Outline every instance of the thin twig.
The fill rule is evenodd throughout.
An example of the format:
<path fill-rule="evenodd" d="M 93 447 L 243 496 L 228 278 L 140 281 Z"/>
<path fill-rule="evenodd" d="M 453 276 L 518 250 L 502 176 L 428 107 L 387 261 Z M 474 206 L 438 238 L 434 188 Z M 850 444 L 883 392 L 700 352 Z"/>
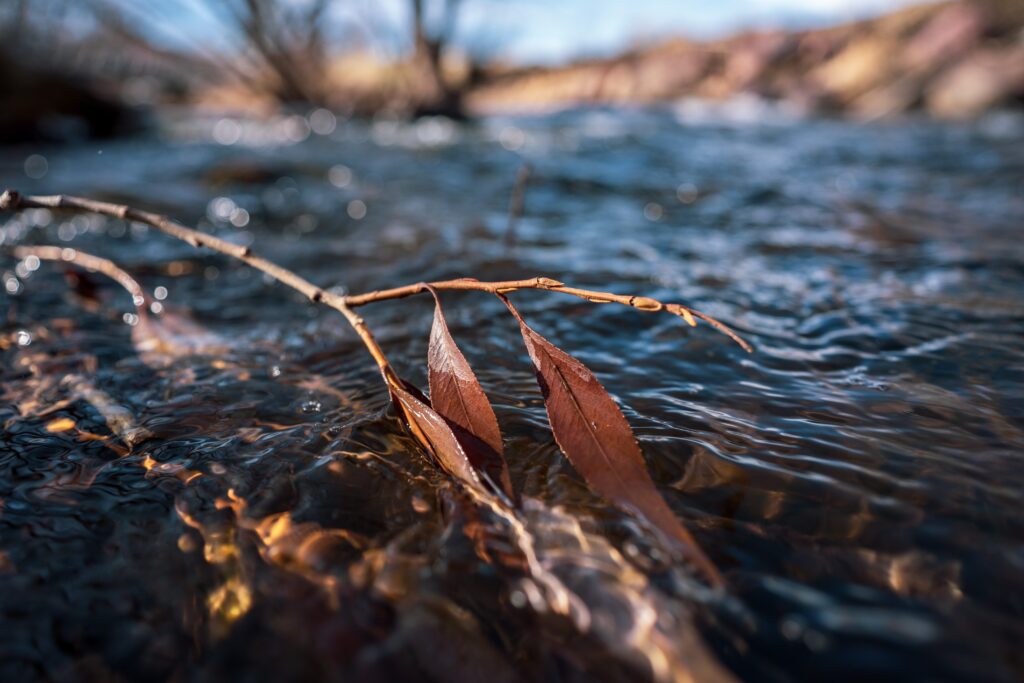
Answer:
<path fill-rule="evenodd" d="M 13 255 L 21 260 L 33 256 L 41 260 L 71 263 L 88 271 L 102 274 L 112 279 L 123 287 L 132 296 L 133 304 L 139 309 L 143 309 L 150 304 L 150 299 L 140 285 L 131 275 L 109 260 L 66 247 L 46 246 L 20 246 L 13 249 Z"/>
<path fill-rule="evenodd" d="M 547 277 L 494 282 L 482 282 L 471 278 L 417 284 L 349 296 L 336 295 L 315 285 L 296 274 L 254 254 L 251 248 L 240 246 L 184 226 L 158 214 L 136 210 L 127 206 L 62 195 L 44 196 L 25 196 L 8 189 L 0 197 L 0 210 L 17 210 L 29 208 L 44 208 L 93 213 L 146 224 L 197 247 L 206 247 L 242 261 L 301 293 L 312 301 L 322 303 L 342 313 L 357 332 L 390 384 L 396 380 L 393 370 L 363 319 L 351 309 L 381 300 L 402 298 L 429 291 L 428 286 L 440 290 L 472 290 L 493 293 L 505 293 L 522 289 L 536 289 L 564 293 L 595 303 L 616 303 L 651 312 L 666 311 L 684 318 L 693 327 L 697 319 L 703 320 L 733 340 L 749 353 L 753 348 L 727 325 L 703 313 L 680 304 L 662 302 L 648 297 L 623 295 L 571 287 Z"/>
<path fill-rule="evenodd" d="M 623 295 L 571 287 L 550 278 L 540 277 L 524 280 L 483 282 L 469 278 L 411 285 L 352 296 L 339 296 L 326 291 L 290 271 L 256 255 L 249 247 L 240 246 L 184 226 L 158 214 L 140 211 L 127 206 L 68 196 L 22 196 L 11 189 L 0 194 L 0 210 L 16 211 L 33 208 L 55 209 L 81 213 L 92 213 L 145 224 L 198 248 L 205 247 L 239 260 L 301 293 L 314 302 L 323 303 L 342 313 L 356 331 L 378 365 L 393 397 L 406 393 L 406 386 L 393 370 L 362 318 L 352 308 L 373 302 L 402 298 L 434 290 L 472 290 L 493 293 L 504 299 L 504 294 L 521 289 L 534 289 L 564 293 L 595 303 L 617 303 L 645 311 L 666 311 L 684 318 L 692 326 L 696 325 L 695 317 L 704 320 L 729 336 L 749 352 L 752 348 L 727 326 L 704 314 L 679 304 L 667 304 L 648 297 Z M 14 255 L 24 258 L 34 256 L 41 259 L 67 261 L 109 276 L 129 290 L 137 306 L 147 301 L 143 290 L 131 276 L 110 261 L 67 248 L 41 246 L 13 248 Z M 399 404 L 406 413 L 406 423 L 422 445 L 437 455 L 433 444 L 403 404 Z M 718 574 L 694 544 L 697 563 L 715 580 Z M 481 502 L 498 509 L 498 498 L 473 495 Z M 467 490 L 472 494 L 476 489 L 470 485 Z M 679 538 L 689 543 L 688 535 Z M 516 515 L 507 515 L 514 522 Z M 465 482 L 470 481 L 464 476 L 459 476 Z"/>
<path fill-rule="evenodd" d="M 623 295 L 572 287 L 547 277 L 537 277 L 532 279 L 484 282 L 469 278 L 414 284 L 401 287 L 342 297 L 343 302 L 352 308 L 379 301 L 403 298 L 426 292 L 431 288 L 438 290 L 469 290 L 493 293 L 506 293 L 522 289 L 533 289 L 557 292 L 574 296 L 595 303 L 617 303 L 650 312 L 665 311 L 682 317 L 692 326 L 696 326 L 696 319 L 703 320 L 733 340 L 749 353 L 753 348 L 727 325 L 701 312 L 680 304 L 662 302 L 648 297 Z"/>
<path fill-rule="evenodd" d="M 517 172 L 510 200 L 508 212 L 508 219 L 504 239 L 506 245 L 514 245 L 516 241 L 516 226 L 525 209 L 525 194 L 527 185 L 532 172 L 531 166 L 523 162 Z"/>
<path fill-rule="evenodd" d="M 127 206 L 81 198 L 61 195 L 43 196 L 24 196 L 12 190 L 6 190 L 0 197 L 0 210 L 14 211 L 31 208 L 56 209 L 80 213 L 93 213 L 145 224 L 198 248 L 205 247 L 239 260 L 269 275 L 277 281 L 298 291 L 314 302 L 322 303 L 342 313 L 358 334 L 390 385 L 398 381 L 386 357 L 362 318 L 347 305 L 344 298 L 326 291 L 292 272 L 254 254 L 251 248 L 234 244 L 214 236 L 191 229 L 158 214 L 138 210 Z"/>

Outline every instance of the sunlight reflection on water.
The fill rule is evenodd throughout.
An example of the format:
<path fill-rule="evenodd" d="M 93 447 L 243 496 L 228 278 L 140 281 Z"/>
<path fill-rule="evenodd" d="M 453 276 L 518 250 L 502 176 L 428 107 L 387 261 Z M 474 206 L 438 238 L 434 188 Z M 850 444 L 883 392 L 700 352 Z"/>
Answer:
<path fill-rule="evenodd" d="M 0 223 L 0 244 L 64 243 L 117 260 L 161 300 L 184 307 L 224 350 L 211 356 L 201 348 L 161 363 L 135 355 L 128 338 L 126 295 L 98 280 L 96 300 L 72 294 L 54 266 L 3 261 L 2 401 L 0 405 L 0 623 L 12 638 L 0 669 L 10 681 L 70 676 L 214 677 L 243 672 L 302 680 L 337 674 L 392 677 L 424 670 L 445 681 L 476 670 L 501 678 L 677 679 L 688 669 L 722 677 L 716 659 L 741 679 L 920 678 L 1006 681 L 1020 675 L 1022 624 L 1022 348 L 1024 138 L 1018 133 L 916 122 L 875 126 L 773 117 L 769 126 L 715 118 L 688 105 L 670 111 L 576 112 L 457 125 L 446 121 L 365 124 L 290 116 L 263 122 L 228 119 L 174 121 L 157 137 L 90 148 L 38 150 L 49 170 L 34 180 L 25 161 L 0 167 L 4 186 L 116 198 L 183 219 L 269 256 L 325 287 L 354 292 L 428 279 L 551 276 L 569 283 L 687 303 L 736 327 L 758 346 L 750 357 L 704 326 L 693 331 L 676 319 L 537 293 L 515 295 L 530 324 L 588 364 L 621 402 L 666 499 L 728 577 L 729 597 L 708 596 L 640 523 L 591 495 L 556 450 L 529 366 L 499 302 L 474 294 L 443 295 L 450 326 L 496 406 L 515 483 L 532 502 L 522 519 L 467 518 L 456 493 L 402 431 L 368 358 L 344 321 L 232 263 L 113 221 L 28 212 Z M 364 314 L 403 375 L 421 385 L 432 304 L 416 299 L 370 307 Z M 510 187 L 523 160 L 534 168 L 512 247 L 505 237 Z M 543 571 L 530 574 L 512 560 L 527 537 Z M 461 533 L 469 524 L 488 529 L 483 548 Z"/>

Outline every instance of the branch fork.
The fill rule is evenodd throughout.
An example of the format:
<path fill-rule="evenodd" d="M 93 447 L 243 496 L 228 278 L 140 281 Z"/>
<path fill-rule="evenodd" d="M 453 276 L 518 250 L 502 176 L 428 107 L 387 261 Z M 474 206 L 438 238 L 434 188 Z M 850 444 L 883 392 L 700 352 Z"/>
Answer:
<path fill-rule="evenodd" d="M 617 405 L 588 368 L 531 329 L 505 295 L 523 289 L 559 292 L 593 303 L 616 303 L 647 312 L 670 312 L 695 327 L 697 318 L 706 322 L 750 352 L 750 345 L 720 321 L 681 304 L 662 302 L 652 298 L 576 288 L 547 277 L 487 282 L 469 278 L 419 283 L 354 295 L 337 295 L 256 254 L 253 250 L 187 227 L 164 216 L 116 204 L 63 195 L 25 196 L 9 189 L 0 196 L 0 210 L 43 208 L 95 214 L 142 223 L 196 247 L 205 247 L 241 261 L 306 296 L 311 302 L 324 304 L 343 314 L 379 367 L 394 404 L 414 437 L 442 468 L 484 504 L 517 499 L 504 458 L 501 432 L 487 397 L 448 330 L 441 307 L 438 291 L 480 291 L 499 297 L 516 319 L 536 371 L 554 436 L 561 449 L 591 488 L 618 506 L 640 514 L 673 546 L 716 586 L 723 584 L 720 574 L 661 497 L 647 471 L 638 442 Z M 375 302 L 404 298 L 423 293 L 432 294 L 436 305 L 428 358 L 431 391 L 429 399 L 396 373 L 364 320 L 354 309 Z M 69 262 L 112 278 L 129 291 L 144 320 L 147 298 L 137 282 L 113 262 L 66 247 L 14 247 L 14 256 Z"/>

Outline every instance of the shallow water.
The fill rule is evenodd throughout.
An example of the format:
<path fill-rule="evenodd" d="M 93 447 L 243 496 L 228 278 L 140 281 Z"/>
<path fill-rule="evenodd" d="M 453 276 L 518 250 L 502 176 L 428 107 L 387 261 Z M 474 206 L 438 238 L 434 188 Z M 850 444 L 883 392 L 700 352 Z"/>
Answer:
<path fill-rule="evenodd" d="M 343 123 L 328 135 L 310 134 L 298 120 L 261 124 L 179 119 L 166 121 L 159 136 L 76 148 L 0 150 L 0 186 L 109 198 L 156 210 L 246 244 L 320 284 L 355 292 L 430 279 L 552 276 L 571 284 L 686 303 L 735 327 L 757 347 L 751 356 L 706 326 L 690 329 L 677 318 L 532 291 L 512 295 L 535 328 L 589 365 L 624 408 L 660 490 L 728 580 L 725 596 L 708 591 L 638 520 L 605 504 L 585 486 L 556 448 L 518 331 L 498 300 L 475 293 L 443 295 L 449 324 L 495 406 L 523 511 L 512 517 L 472 507 L 414 444 L 390 408 L 377 371 L 344 320 L 246 269 L 134 225 L 32 212 L 3 222 L 2 244 L 61 244 L 113 259 L 205 329 L 210 347 L 170 358 L 138 354 L 130 341 L 128 294 L 97 276 L 76 291 L 52 262 L 32 272 L 3 259 L 0 423 L 0 680 L 396 680 L 688 680 L 1018 680 L 1024 673 L 1024 345 L 1024 126 L 1010 118 L 962 126 L 909 122 L 871 126 L 828 121 L 739 122 L 658 110 L 576 112 L 531 119 L 493 119 L 470 126 Z M 421 297 L 369 306 L 362 311 L 401 374 L 422 387 L 432 303 Z M 522 216 L 509 240 L 506 215 L 513 178 L 524 160 L 533 166 Z M 45 177 L 25 178 L 25 158 L 44 155 Z"/>

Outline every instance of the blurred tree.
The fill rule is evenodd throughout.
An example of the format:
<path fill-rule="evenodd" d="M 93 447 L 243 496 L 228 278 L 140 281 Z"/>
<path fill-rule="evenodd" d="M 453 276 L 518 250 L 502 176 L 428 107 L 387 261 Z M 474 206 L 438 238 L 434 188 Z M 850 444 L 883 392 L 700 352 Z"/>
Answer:
<path fill-rule="evenodd" d="M 412 94 L 414 114 L 419 115 L 440 114 L 459 117 L 463 115 L 461 90 L 454 87 L 446 80 L 443 68 L 444 51 L 454 37 L 461 0 L 439 0 L 433 4 L 435 16 L 431 16 L 425 0 L 410 0 L 411 6 L 413 45 L 412 65 L 418 82 Z"/>
<path fill-rule="evenodd" d="M 92 137 L 104 137 L 130 129 L 135 123 L 130 111 L 81 72 L 80 65 L 80 45 L 93 28 L 79 0 L 15 0 L 0 3 L 0 93 L 0 143 L 22 143 L 34 140 L 62 141 Z"/>
<path fill-rule="evenodd" d="M 234 81 L 282 103 L 307 103 L 330 106 L 349 106 L 331 73 L 338 52 L 356 46 L 361 25 L 366 46 L 391 48 L 386 68 L 379 71 L 378 93 L 357 92 L 371 105 L 414 115 L 463 116 L 463 92 L 476 72 L 472 56 L 480 57 L 501 43 L 502 36 L 493 33 L 492 12 L 515 4 L 507 0 L 396 0 L 390 3 L 368 0 L 362 5 L 354 0 L 162 0 L 153 3 L 134 0 L 0 0 L 0 36 L 21 34 L 26 24 L 47 38 L 34 41 L 49 58 L 93 80 L 105 81 L 115 93 L 128 76 L 153 76 L 163 92 L 175 94 L 185 89 Z M 455 45 L 463 58 L 460 69 L 450 69 Z M 462 25 L 460 17 L 474 24 L 468 28 Z M 482 38 L 473 50 L 472 37 Z"/>
<path fill-rule="evenodd" d="M 270 94 L 282 102 L 324 103 L 329 95 L 325 82 L 326 56 L 324 33 L 327 11 L 334 0 L 165 0 L 141 3 L 131 0 L 89 0 L 103 25 L 124 40 L 178 45 L 177 56 L 184 60 L 200 60 L 210 71 L 230 74 L 253 88 Z M 202 36 L 215 32 L 224 37 L 220 48 L 210 49 L 192 28 L 203 25 Z"/>

